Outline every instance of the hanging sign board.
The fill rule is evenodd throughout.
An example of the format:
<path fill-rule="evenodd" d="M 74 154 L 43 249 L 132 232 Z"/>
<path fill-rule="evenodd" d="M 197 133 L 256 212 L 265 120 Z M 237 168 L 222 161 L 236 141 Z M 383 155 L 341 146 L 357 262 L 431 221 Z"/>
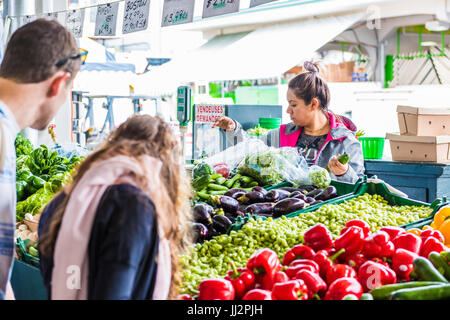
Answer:
<path fill-rule="evenodd" d="M 117 2 L 115 3 L 109 3 L 105 5 L 101 5 L 97 7 L 96 21 L 95 26 L 95 36 L 114 36 L 116 33 L 116 28 L 118 9 L 119 3 Z"/>
<path fill-rule="evenodd" d="M 74 10 L 66 12 L 65 23 L 66 28 L 73 34 L 75 38 L 79 38 L 82 37 L 83 31 L 84 22 L 85 14 L 85 10 Z"/>
<path fill-rule="evenodd" d="M 122 33 L 125 34 L 145 30 L 148 26 L 149 16 L 150 0 L 125 0 L 124 13 L 122 29 Z"/>
<path fill-rule="evenodd" d="M 269 3 L 277 0 L 250 0 L 250 8 L 258 6 L 264 4 Z"/>
<path fill-rule="evenodd" d="M 198 104 L 200 105 L 195 105 L 195 122 L 198 123 L 213 123 L 220 117 L 225 115 L 225 106 L 223 105 L 205 104 Z"/>
<path fill-rule="evenodd" d="M 161 26 L 163 27 L 180 24 L 189 23 L 193 21 L 193 17 L 195 0 L 165 0 L 163 10 L 162 21 Z"/>
<path fill-rule="evenodd" d="M 239 10 L 239 6 L 240 0 L 204 0 L 202 18 L 206 18 L 216 16 L 232 13 L 238 12 Z"/>

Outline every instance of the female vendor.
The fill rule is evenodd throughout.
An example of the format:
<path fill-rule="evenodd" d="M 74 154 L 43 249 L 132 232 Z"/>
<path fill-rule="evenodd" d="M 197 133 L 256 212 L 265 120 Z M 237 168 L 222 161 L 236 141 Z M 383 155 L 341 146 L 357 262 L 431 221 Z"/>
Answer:
<path fill-rule="evenodd" d="M 347 118 L 333 114 L 328 108 L 330 97 L 330 92 L 327 84 L 319 75 L 318 65 L 310 61 L 304 63 L 305 72 L 298 75 L 289 82 L 287 94 L 288 105 L 287 112 L 290 116 L 292 122 L 269 131 L 260 137 L 268 146 L 279 147 L 297 147 L 310 165 L 314 164 L 324 168 L 328 166 L 332 179 L 343 182 L 354 183 L 364 175 L 364 160 L 361 146 L 354 133 L 356 129 L 353 123 Z M 246 133 L 238 122 L 227 117 L 221 117 L 214 123 L 213 127 L 218 127 L 226 131 L 227 139 L 236 143 L 244 140 Z M 351 160 L 346 164 L 339 163 L 337 157 L 346 152 Z"/>

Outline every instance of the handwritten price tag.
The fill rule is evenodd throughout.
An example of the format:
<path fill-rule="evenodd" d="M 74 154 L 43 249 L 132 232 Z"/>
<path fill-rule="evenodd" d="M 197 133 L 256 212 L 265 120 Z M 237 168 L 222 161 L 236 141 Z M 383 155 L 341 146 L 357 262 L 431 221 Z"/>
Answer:
<path fill-rule="evenodd" d="M 204 0 L 203 11 L 202 18 L 206 18 L 216 16 L 232 13 L 238 12 L 239 8 L 240 0 Z"/>
<path fill-rule="evenodd" d="M 124 34 L 145 30 L 148 26 L 149 16 L 150 0 L 128 0 L 125 2 L 123 23 L 122 32 Z"/>
<path fill-rule="evenodd" d="M 119 3 L 118 2 L 114 3 L 103 5 L 97 7 L 97 11 L 95 29 L 95 36 L 113 36 L 116 34 L 116 30 L 117 16 Z"/>
<path fill-rule="evenodd" d="M 68 30 L 73 34 L 75 38 L 79 38 L 82 37 L 83 31 L 84 22 L 85 14 L 85 10 L 72 10 L 74 11 L 70 11 L 66 12 L 65 25 Z"/>
<path fill-rule="evenodd" d="M 251 0 L 250 3 L 250 8 L 258 6 L 264 4 L 269 3 L 277 0 Z"/>
<path fill-rule="evenodd" d="M 179 24 L 188 23 L 193 21 L 193 16 L 195 0 L 165 0 L 163 10 L 162 22 L 161 25 L 162 27 Z"/>

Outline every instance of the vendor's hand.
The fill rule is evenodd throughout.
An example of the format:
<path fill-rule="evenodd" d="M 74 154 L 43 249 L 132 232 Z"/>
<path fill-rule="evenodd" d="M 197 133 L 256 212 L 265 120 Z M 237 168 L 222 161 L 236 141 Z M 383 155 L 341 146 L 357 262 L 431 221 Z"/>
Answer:
<path fill-rule="evenodd" d="M 235 121 L 230 118 L 225 116 L 221 116 L 223 117 L 218 118 L 213 125 L 212 128 L 218 127 L 224 130 L 230 130 L 234 131 L 236 127 Z"/>
<path fill-rule="evenodd" d="M 329 169 L 334 175 L 339 176 L 343 175 L 347 172 L 349 167 L 348 163 L 344 165 L 336 158 L 340 156 L 340 154 L 336 155 L 338 156 L 333 156 L 330 160 L 328 164 L 328 167 Z"/>

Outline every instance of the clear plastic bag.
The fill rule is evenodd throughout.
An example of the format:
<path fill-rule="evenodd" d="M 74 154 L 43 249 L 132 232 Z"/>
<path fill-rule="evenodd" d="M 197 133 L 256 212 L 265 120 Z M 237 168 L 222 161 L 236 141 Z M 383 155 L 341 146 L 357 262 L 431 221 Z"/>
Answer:
<path fill-rule="evenodd" d="M 89 151 L 86 149 L 77 144 L 70 144 L 72 143 L 64 144 L 60 144 L 56 143 L 51 147 L 51 151 L 53 151 L 57 152 L 58 156 L 60 156 L 69 159 L 74 155 L 76 155 L 80 157 L 85 157 L 88 155 Z"/>

